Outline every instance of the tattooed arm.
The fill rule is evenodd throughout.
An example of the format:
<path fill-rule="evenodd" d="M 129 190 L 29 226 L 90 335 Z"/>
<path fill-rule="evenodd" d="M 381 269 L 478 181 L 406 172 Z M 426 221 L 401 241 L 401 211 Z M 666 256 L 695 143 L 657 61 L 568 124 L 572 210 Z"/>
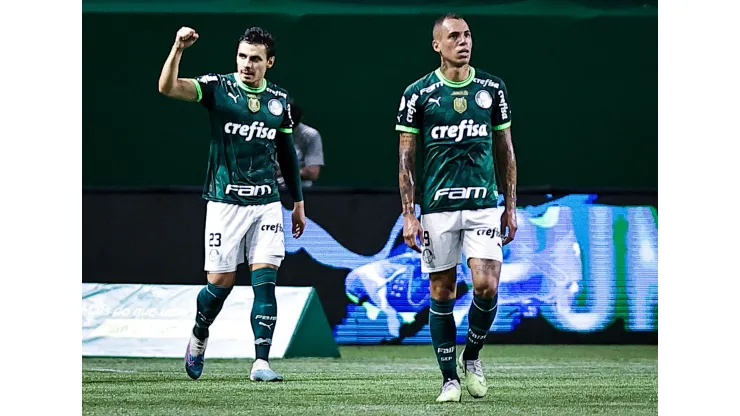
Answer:
<path fill-rule="evenodd" d="M 416 134 L 400 132 L 399 153 L 399 186 L 402 205 L 402 211 L 404 218 L 404 230 L 403 234 L 405 242 L 408 246 L 418 252 L 422 251 L 421 250 L 416 240 L 417 235 L 420 241 L 423 241 L 423 232 L 419 222 L 415 215 L 414 192 L 414 173 L 416 168 L 415 164 L 416 148 Z"/>
<path fill-rule="evenodd" d="M 404 215 L 408 214 L 415 215 L 414 202 L 414 180 L 413 176 L 415 171 L 416 141 L 416 135 L 411 133 L 400 133 L 399 154 L 399 184 L 402 206 L 402 212 Z"/>
<path fill-rule="evenodd" d="M 503 130 L 494 131 L 494 141 L 497 167 L 498 173 L 503 189 L 505 204 L 505 208 L 516 208 L 517 173 L 516 160 L 512 141 L 510 127 Z"/>
<path fill-rule="evenodd" d="M 513 240 L 517 229 L 516 214 L 517 169 L 510 128 L 494 131 L 494 141 L 497 171 L 503 188 L 505 209 L 501 219 L 501 231 L 504 246 Z M 508 227 L 508 233 L 504 233 Z"/>

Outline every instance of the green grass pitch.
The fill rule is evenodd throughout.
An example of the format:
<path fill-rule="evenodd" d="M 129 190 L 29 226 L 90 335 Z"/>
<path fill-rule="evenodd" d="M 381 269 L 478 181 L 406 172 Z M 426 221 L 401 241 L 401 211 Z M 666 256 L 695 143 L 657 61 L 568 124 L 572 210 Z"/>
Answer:
<path fill-rule="evenodd" d="M 190 380 L 185 373 L 183 359 L 82 358 L 82 382 L 83 414 L 88 415 L 299 415 L 491 415 L 657 415 L 658 365 L 658 346 L 513 346 L 486 345 L 481 354 L 490 386 L 488 395 L 482 399 L 474 399 L 464 390 L 462 403 L 435 404 L 434 400 L 441 385 L 441 377 L 431 345 L 425 346 L 395 346 L 341 347 L 342 359 L 271 359 L 273 368 L 287 379 L 282 383 L 255 383 L 249 381 L 250 360 L 207 359 L 203 376 L 197 381 Z"/>

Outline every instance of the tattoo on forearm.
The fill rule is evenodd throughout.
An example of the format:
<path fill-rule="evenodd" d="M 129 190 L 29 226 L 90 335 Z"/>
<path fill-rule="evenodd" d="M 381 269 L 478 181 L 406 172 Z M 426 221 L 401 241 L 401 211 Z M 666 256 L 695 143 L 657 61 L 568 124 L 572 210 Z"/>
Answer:
<path fill-rule="evenodd" d="M 503 186 L 503 191 L 506 205 L 512 204 L 514 207 L 516 203 L 517 175 L 516 159 L 514 152 L 510 129 L 505 129 L 494 132 L 494 141 L 496 148 L 496 158 L 497 170 Z"/>
<path fill-rule="evenodd" d="M 413 177 L 415 170 L 416 135 L 409 133 L 401 133 L 399 147 L 399 186 L 402 204 L 402 214 L 414 213 L 414 181 Z"/>

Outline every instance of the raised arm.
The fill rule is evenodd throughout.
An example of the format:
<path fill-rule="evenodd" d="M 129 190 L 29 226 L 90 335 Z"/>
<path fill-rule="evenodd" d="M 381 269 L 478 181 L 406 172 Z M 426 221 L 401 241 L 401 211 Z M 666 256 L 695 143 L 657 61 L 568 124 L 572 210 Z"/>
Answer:
<path fill-rule="evenodd" d="M 173 98 L 188 101 L 196 102 L 201 98 L 196 83 L 189 79 L 178 78 L 179 67 L 183 51 L 197 40 L 199 36 L 192 28 L 184 27 L 177 32 L 175 41 L 162 69 L 159 79 L 158 90 L 164 95 Z"/>

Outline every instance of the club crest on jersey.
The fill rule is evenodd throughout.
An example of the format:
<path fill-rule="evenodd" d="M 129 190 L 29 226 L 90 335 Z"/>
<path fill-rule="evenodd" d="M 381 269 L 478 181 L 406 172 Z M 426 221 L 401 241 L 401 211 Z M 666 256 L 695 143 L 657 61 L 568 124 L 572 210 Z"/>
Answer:
<path fill-rule="evenodd" d="M 272 114 L 276 116 L 280 116 L 283 112 L 283 106 L 281 102 L 279 100 L 275 99 L 271 99 L 268 103 L 268 109 Z"/>
<path fill-rule="evenodd" d="M 259 111 L 261 106 L 260 102 L 258 97 L 253 95 L 248 95 L 248 106 L 249 110 L 255 113 Z"/>
<path fill-rule="evenodd" d="M 462 114 L 463 113 L 467 110 L 467 101 L 466 97 L 455 97 L 453 101 L 453 107 L 455 111 Z"/>
<path fill-rule="evenodd" d="M 475 96 L 475 100 L 476 102 L 481 108 L 486 109 L 490 108 L 492 104 L 492 97 L 488 91 L 484 90 L 480 90 Z"/>

